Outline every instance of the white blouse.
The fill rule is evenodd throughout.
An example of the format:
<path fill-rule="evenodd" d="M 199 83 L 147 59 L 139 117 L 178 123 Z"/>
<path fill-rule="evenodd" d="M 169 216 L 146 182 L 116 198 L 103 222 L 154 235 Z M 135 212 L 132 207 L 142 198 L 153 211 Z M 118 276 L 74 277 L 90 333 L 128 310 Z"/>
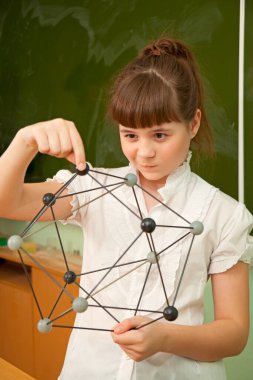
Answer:
<path fill-rule="evenodd" d="M 163 323 L 176 323 L 190 325 L 198 325 L 203 323 L 203 298 L 205 286 L 210 274 L 224 272 L 248 255 L 248 236 L 253 224 L 253 217 L 243 205 L 209 184 L 190 171 L 189 159 L 169 176 L 164 187 L 159 190 L 166 207 L 160 203 L 147 212 L 141 187 L 135 186 L 135 195 L 131 186 L 117 185 L 123 181 L 116 176 L 124 178 L 128 173 L 136 173 L 132 166 L 114 169 L 93 169 L 101 173 L 88 172 L 91 175 L 77 176 L 68 187 L 69 193 L 83 192 L 72 197 L 73 215 L 64 222 L 79 224 L 84 231 L 84 243 L 82 273 L 110 267 L 115 263 L 118 264 L 94 290 L 94 288 L 107 271 L 95 272 L 81 276 L 81 287 L 80 296 L 85 297 L 92 291 L 93 297 L 88 299 L 89 307 L 85 312 L 76 315 L 75 326 L 94 328 L 112 329 L 117 322 L 134 315 L 150 265 L 145 259 L 151 250 L 146 234 L 140 228 L 140 209 L 143 218 L 149 217 L 155 221 L 157 226 L 152 234 L 155 249 L 159 256 L 159 262 L 169 304 L 173 302 L 181 275 L 193 236 L 189 231 L 189 222 L 200 221 L 204 226 L 203 233 L 195 236 L 182 281 L 174 304 L 178 311 L 178 318 L 173 322 L 169 322 L 162 318 Z M 152 379 L 158 380 L 227 379 L 222 361 L 209 363 L 196 361 L 171 354 L 158 353 L 143 361 L 137 363 L 131 360 L 112 340 L 110 332 L 74 329 L 71 334 L 64 364 L 59 380 L 107 379 L 112 380 L 137 380 Z M 161 282 L 158 265 L 152 264 L 139 308 L 139 314 L 155 319 L 159 317 L 166 306 L 166 299 Z M 73 174 L 61 169 L 53 179 L 65 183 Z M 108 306 L 129 308 L 133 310 L 110 309 Z M 106 312 L 102 307 L 97 307 L 98 303 L 108 307 Z M 108 191 L 100 188 L 100 184 L 108 186 Z M 136 263 L 120 266 L 125 263 L 133 262 L 143 260 Z M 123 275 L 119 281 L 113 281 Z M 101 189 L 88 191 L 95 188 Z M 109 285 L 103 290 L 104 285 Z M 104 175 L 109 174 L 116 177 Z"/>

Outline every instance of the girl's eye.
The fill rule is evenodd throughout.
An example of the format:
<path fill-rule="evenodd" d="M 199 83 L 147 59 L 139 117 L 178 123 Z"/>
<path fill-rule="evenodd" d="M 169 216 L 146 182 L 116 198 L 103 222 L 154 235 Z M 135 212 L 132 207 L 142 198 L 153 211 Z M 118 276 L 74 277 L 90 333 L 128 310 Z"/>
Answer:
<path fill-rule="evenodd" d="M 155 137 L 160 140 L 163 139 L 167 138 L 166 137 L 166 134 L 165 133 L 161 133 L 157 132 L 156 134 L 155 132 Z"/>
<path fill-rule="evenodd" d="M 131 133 L 129 133 L 124 136 L 129 139 L 133 139 L 136 138 L 136 135 Z"/>

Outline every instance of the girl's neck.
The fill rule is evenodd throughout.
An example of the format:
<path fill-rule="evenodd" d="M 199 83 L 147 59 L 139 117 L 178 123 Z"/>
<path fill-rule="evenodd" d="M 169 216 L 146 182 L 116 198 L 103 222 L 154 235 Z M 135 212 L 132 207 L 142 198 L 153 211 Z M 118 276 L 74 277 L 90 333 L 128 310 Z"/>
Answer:
<path fill-rule="evenodd" d="M 167 178 L 156 181 L 153 181 L 149 180 L 144 177 L 139 172 L 140 183 L 141 187 L 142 187 L 155 197 L 159 199 L 159 200 L 163 200 L 158 190 L 159 189 L 165 185 L 166 179 Z M 143 194 L 147 210 L 149 211 L 159 202 L 144 191 Z"/>
<path fill-rule="evenodd" d="M 158 188 L 159 189 L 165 185 L 167 178 L 162 178 L 158 180 L 150 180 L 146 178 L 140 173 L 139 172 L 139 177 L 141 186 L 150 192 L 155 195 L 155 193 L 159 194 L 158 192 Z"/>

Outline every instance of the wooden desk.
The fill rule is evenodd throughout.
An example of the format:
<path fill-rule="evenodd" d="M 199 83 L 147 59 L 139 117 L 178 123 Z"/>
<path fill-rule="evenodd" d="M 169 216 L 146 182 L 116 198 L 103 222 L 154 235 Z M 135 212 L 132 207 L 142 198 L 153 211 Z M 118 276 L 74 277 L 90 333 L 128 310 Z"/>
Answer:
<path fill-rule="evenodd" d="M 51 332 L 47 334 L 42 334 L 37 331 L 37 323 L 41 318 L 39 314 L 30 288 L 22 267 L 17 253 L 4 248 L 0 248 L 0 297 L 1 301 L 0 314 L 0 357 L 32 376 L 38 380 L 56 380 L 61 370 L 71 329 L 53 328 Z M 58 297 L 61 289 L 44 273 L 37 266 L 27 255 L 23 254 L 23 259 L 44 316 L 47 316 Z M 45 251 L 41 251 L 31 254 L 63 287 L 65 284 L 63 276 L 66 271 L 66 266 L 60 252 Z M 76 273 L 80 273 L 82 257 L 71 255 L 68 259 L 69 268 Z M 57 315 L 71 307 L 71 300 L 67 295 L 63 294 L 61 298 L 61 302 L 57 305 L 56 311 Z M 75 312 L 72 312 L 63 317 L 60 324 L 70 325 L 74 325 Z M 78 294 L 78 287 L 74 284 L 69 284 L 68 290 L 75 298 Z M 11 380 L 16 380 L 16 377 L 12 377 Z"/>
<path fill-rule="evenodd" d="M 32 253 L 31 256 L 38 260 L 43 267 L 51 273 L 62 276 L 66 271 L 66 267 L 61 252 L 57 251 L 48 250 L 44 249 L 45 250 L 40 249 L 36 253 Z M 20 263 L 20 259 L 18 253 L 14 251 L 11 251 L 7 248 L 0 248 L 0 258 L 13 262 Z M 77 273 L 80 271 L 82 261 L 82 257 L 75 255 L 68 255 L 67 260 L 72 270 Z M 24 253 L 23 257 L 24 263 L 28 266 L 32 268 L 37 268 L 36 264 L 26 255 Z"/>
<path fill-rule="evenodd" d="M 34 380 L 36 379 L 32 377 L 14 366 L 6 361 L 4 359 L 0 358 L 0 379 L 3 380 Z"/>

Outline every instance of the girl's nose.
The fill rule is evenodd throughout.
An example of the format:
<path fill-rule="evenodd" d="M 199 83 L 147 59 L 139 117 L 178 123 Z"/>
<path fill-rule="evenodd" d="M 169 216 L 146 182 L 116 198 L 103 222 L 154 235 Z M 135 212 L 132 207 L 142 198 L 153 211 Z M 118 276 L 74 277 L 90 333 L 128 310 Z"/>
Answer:
<path fill-rule="evenodd" d="M 151 158 L 155 156 L 155 150 L 152 143 L 149 141 L 144 140 L 139 142 L 138 153 L 139 157 L 144 158 Z"/>

